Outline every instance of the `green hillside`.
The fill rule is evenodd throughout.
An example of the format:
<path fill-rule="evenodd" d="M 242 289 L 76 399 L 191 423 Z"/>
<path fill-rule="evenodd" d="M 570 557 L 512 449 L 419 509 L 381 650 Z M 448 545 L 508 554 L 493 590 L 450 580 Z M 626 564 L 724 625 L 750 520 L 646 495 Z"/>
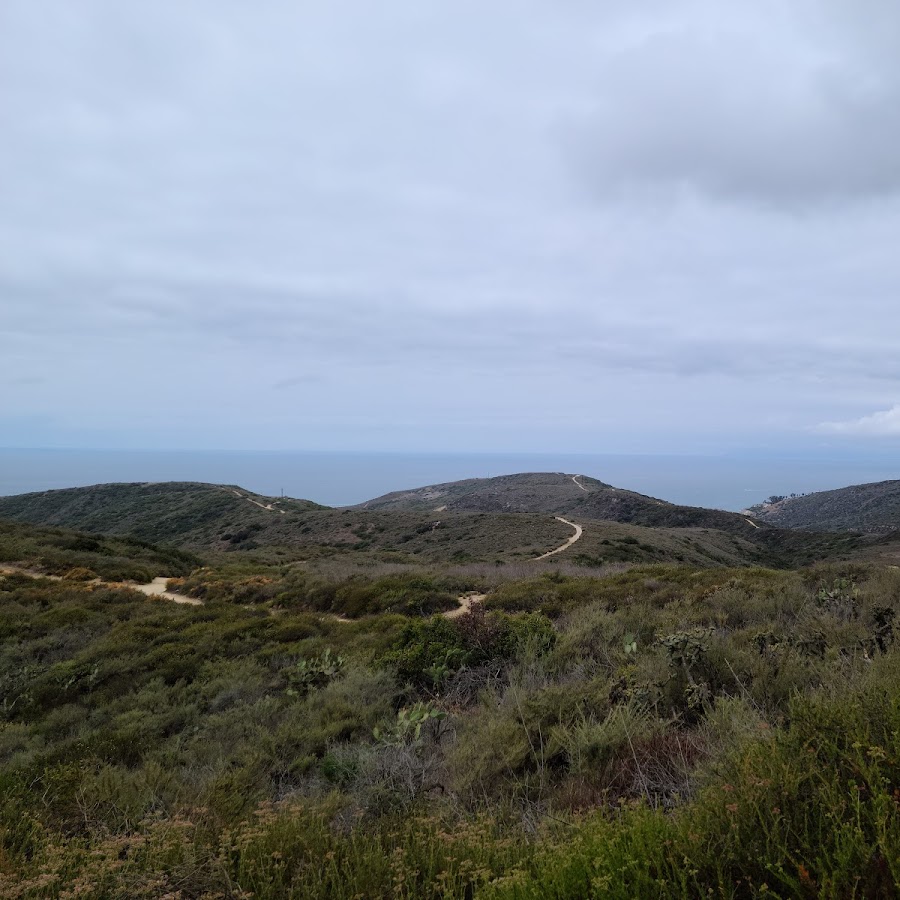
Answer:
<path fill-rule="evenodd" d="M 202 560 L 194 554 L 170 547 L 160 547 L 135 538 L 93 535 L 62 528 L 39 527 L 0 519 L 0 568 L 22 568 L 49 575 L 59 576 L 74 572 L 83 577 L 97 576 L 107 581 L 133 581 L 145 583 L 158 576 L 184 576 L 202 564 Z"/>
<path fill-rule="evenodd" d="M 470 479 L 393 492 L 360 504 L 363 508 L 375 510 L 398 509 L 457 510 L 487 512 L 525 512 L 562 513 L 572 510 L 584 497 L 586 492 L 607 491 L 615 489 L 598 481 L 578 476 L 579 487 L 573 476 L 560 473 L 521 473 L 489 478 Z"/>
<path fill-rule="evenodd" d="M 199 484 L 168 483 L 103 485 L 0 498 L 0 517 L 43 525 L 59 525 L 99 534 L 115 534 L 187 548 L 208 555 L 236 554 L 271 561 L 305 559 L 364 565 L 376 562 L 400 564 L 438 562 L 454 563 L 527 561 L 565 542 L 572 530 L 549 515 L 444 513 L 438 514 L 416 511 L 334 510 L 304 501 L 266 499 L 237 488 Z M 627 528 L 610 524 L 590 531 L 587 552 L 594 553 L 605 547 L 609 561 L 637 561 L 665 559 L 686 549 L 661 534 L 637 534 Z M 688 558 L 701 564 L 706 557 L 702 549 L 688 549 Z M 731 563 L 737 559 L 733 551 L 725 557 L 710 545 L 709 552 Z"/>
<path fill-rule="evenodd" d="M 709 560 L 733 564 L 740 561 L 777 566 L 803 564 L 819 559 L 838 558 L 863 552 L 869 543 L 865 538 L 854 535 L 797 534 L 764 524 L 745 514 L 675 504 L 612 486 L 585 476 L 560 473 L 525 473 L 484 479 L 472 479 L 396 492 L 369 501 L 356 508 L 368 510 L 429 510 L 433 511 L 542 513 L 567 516 L 582 521 L 618 523 L 642 528 L 641 534 L 666 535 L 666 540 L 682 545 L 698 543 Z M 697 561 L 670 546 L 668 559 L 676 561 Z"/>
<path fill-rule="evenodd" d="M 682 506 L 609 485 L 586 476 L 557 473 L 525 473 L 482 479 L 472 479 L 391 493 L 359 505 L 369 510 L 405 510 L 420 509 L 457 511 L 539 513 L 566 515 L 570 513 L 594 520 L 607 520 L 654 527 L 715 528 L 740 534 L 752 535 L 755 525 L 744 515 L 698 507 Z"/>
<path fill-rule="evenodd" d="M 753 507 L 750 511 L 762 521 L 778 527 L 826 531 L 855 531 L 882 534 L 900 529 L 900 481 L 892 480 L 858 485 L 783 499 Z"/>
<path fill-rule="evenodd" d="M 73 528 L 93 533 L 121 535 L 214 556 L 235 553 L 268 562 L 304 561 L 359 566 L 378 564 L 523 564 L 567 542 L 573 528 L 555 517 L 565 517 L 583 527 L 583 537 L 563 553 L 549 558 L 545 565 L 573 564 L 593 567 L 617 563 L 680 563 L 696 565 L 765 565 L 782 567 L 857 554 L 867 541 L 855 535 L 806 534 L 757 525 L 745 516 L 714 510 L 678 506 L 582 478 L 552 474 L 532 474 L 461 482 L 392 495 L 352 508 L 332 509 L 302 500 L 266 498 L 237 487 L 192 483 L 110 484 L 0 498 L 0 518 Z"/>
<path fill-rule="evenodd" d="M 277 516 L 326 508 L 305 500 L 266 498 L 236 487 L 186 482 L 161 483 L 116 483 L 0 497 L 0 517 L 43 524 L 76 527 L 85 531 L 112 534 L 129 534 L 149 541 L 199 544 L 211 541 L 222 523 L 239 523 L 245 526 L 267 525 Z M 273 511 L 261 507 L 272 506 Z"/>

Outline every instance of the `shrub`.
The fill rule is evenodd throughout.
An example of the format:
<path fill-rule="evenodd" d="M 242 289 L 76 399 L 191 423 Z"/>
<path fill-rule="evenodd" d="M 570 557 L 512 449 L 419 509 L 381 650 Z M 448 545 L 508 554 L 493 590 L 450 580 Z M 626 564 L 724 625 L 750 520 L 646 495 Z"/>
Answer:
<path fill-rule="evenodd" d="M 332 654 L 330 648 L 326 648 L 322 654 L 308 659 L 300 659 L 285 673 L 288 684 L 287 693 L 293 696 L 301 696 L 313 689 L 323 687 L 342 672 L 346 663 L 343 657 Z"/>
<path fill-rule="evenodd" d="M 442 686 L 450 676 L 465 667 L 477 666 L 494 659 L 512 660 L 527 650 L 542 652 L 552 647 L 555 641 L 555 633 L 549 620 L 539 614 L 517 617 L 488 612 L 479 603 L 464 615 L 452 620 L 436 617 L 423 621 L 410 622 L 404 626 L 393 649 L 382 657 L 382 664 L 392 667 L 401 681 L 420 687 L 436 688 Z"/>

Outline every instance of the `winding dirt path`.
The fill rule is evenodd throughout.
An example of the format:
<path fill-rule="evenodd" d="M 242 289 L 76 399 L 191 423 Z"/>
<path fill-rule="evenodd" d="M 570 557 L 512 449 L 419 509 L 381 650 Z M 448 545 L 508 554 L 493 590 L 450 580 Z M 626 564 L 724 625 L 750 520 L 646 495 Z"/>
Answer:
<path fill-rule="evenodd" d="M 118 589 L 127 589 L 135 591 L 150 597 L 156 597 L 180 604 L 198 606 L 203 604 L 201 600 L 165 590 L 169 577 L 161 576 L 154 578 L 149 584 L 138 584 L 134 582 L 107 582 L 97 578 L 84 582 L 72 580 L 72 585 L 85 584 L 103 586 Z M 18 566 L 0 565 L 0 575 L 9 574 L 19 574 L 34 578 L 45 578 L 52 581 L 59 582 L 67 580 L 61 576 L 45 574 Z"/>
<path fill-rule="evenodd" d="M 587 488 L 585 488 L 577 479 L 583 476 L 579 475 L 573 475 L 572 478 L 573 482 L 584 492 L 589 492 Z"/>
<path fill-rule="evenodd" d="M 264 504 L 255 500 L 248 496 L 242 494 L 238 491 L 234 489 L 230 489 L 233 494 L 240 498 L 248 500 L 251 503 L 263 509 L 270 511 L 275 511 L 281 513 L 283 516 L 287 511 L 276 507 L 272 504 Z"/>
<path fill-rule="evenodd" d="M 583 527 L 560 516 L 556 516 L 555 519 L 575 529 L 574 535 L 567 540 L 564 544 L 537 557 L 533 558 L 533 561 L 542 560 L 559 553 L 567 549 L 579 540 L 580 540 L 583 534 Z"/>
<path fill-rule="evenodd" d="M 156 577 L 149 584 L 139 585 L 126 582 L 125 586 L 151 597 L 159 597 L 177 603 L 197 606 L 202 605 L 202 601 L 198 599 L 165 590 L 169 578 L 163 577 Z"/>
<path fill-rule="evenodd" d="M 745 518 L 745 522 L 755 528 L 758 529 L 761 527 L 752 521 L 752 520 Z"/>
<path fill-rule="evenodd" d="M 443 613 L 444 618 L 453 619 L 460 617 L 470 611 L 474 605 L 478 604 L 484 601 L 487 595 L 473 592 L 458 597 L 459 606 L 456 608 Z"/>

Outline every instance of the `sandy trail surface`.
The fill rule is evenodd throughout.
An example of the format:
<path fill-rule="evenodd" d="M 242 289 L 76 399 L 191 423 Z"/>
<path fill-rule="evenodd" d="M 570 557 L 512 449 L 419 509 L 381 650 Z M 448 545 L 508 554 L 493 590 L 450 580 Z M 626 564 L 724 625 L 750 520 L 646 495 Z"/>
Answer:
<path fill-rule="evenodd" d="M 203 605 L 201 600 L 172 592 L 166 590 L 168 579 L 165 577 L 156 577 L 150 583 L 141 585 L 128 583 L 125 586 L 151 597 L 159 597 L 177 603 L 189 605 Z"/>
<path fill-rule="evenodd" d="M 588 492 L 588 489 L 583 486 L 577 479 L 583 476 L 575 475 L 571 477 L 573 481 L 583 492 Z"/>
<path fill-rule="evenodd" d="M 72 580 L 71 584 L 88 584 L 99 585 L 119 589 L 123 588 L 139 592 L 149 597 L 157 597 L 181 604 L 198 606 L 203 604 L 201 600 L 172 592 L 166 590 L 168 578 L 164 576 L 154 578 L 149 584 L 139 584 L 132 582 L 107 582 L 98 578 L 85 582 Z M 35 578 L 44 578 L 57 582 L 66 580 L 60 576 L 54 575 L 46 575 L 33 570 L 18 566 L 2 565 L 0 569 L 0 575 L 7 574 L 20 574 Z"/>
<path fill-rule="evenodd" d="M 555 519 L 575 529 L 575 533 L 564 544 L 541 555 L 534 558 L 534 561 L 542 560 L 559 553 L 567 549 L 579 540 L 580 540 L 583 534 L 583 527 L 560 516 L 556 516 Z"/>
<path fill-rule="evenodd" d="M 238 497 L 247 500 L 260 508 L 270 511 L 276 511 L 284 515 L 287 511 L 276 507 L 272 504 L 264 504 L 240 493 L 239 491 L 232 489 L 232 493 Z"/>
<path fill-rule="evenodd" d="M 476 605 L 484 601 L 487 595 L 473 592 L 458 597 L 459 607 L 442 613 L 444 617 L 450 619 L 455 619 L 467 613 Z"/>

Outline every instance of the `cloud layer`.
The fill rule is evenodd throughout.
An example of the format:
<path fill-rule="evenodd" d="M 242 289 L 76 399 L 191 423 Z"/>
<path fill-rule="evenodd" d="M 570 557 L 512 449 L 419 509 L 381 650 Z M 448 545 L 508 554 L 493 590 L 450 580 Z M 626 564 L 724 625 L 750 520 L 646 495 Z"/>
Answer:
<path fill-rule="evenodd" d="M 825 433 L 858 436 L 876 436 L 880 437 L 900 435 L 900 405 L 896 405 L 891 408 L 844 422 L 827 422 L 819 426 L 819 430 Z"/>
<path fill-rule="evenodd" d="M 0 411 L 0 444 L 164 446 L 641 450 L 800 440 L 820 422 L 849 422 L 900 400 L 894 336 L 900 326 L 900 267 L 895 245 L 900 222 L 900 13 L 890 0 L 720 3 L 698 0 L 550 4 L 537 0 L 431 5 L 405 0 L 316 4 L 160 0 L 150 6 L 91 0 L 68 6 L 45 0 L 8 0 L 0 9 Z M 834 425 L 830 438 L 874 432 Z"/>
<path fill-rule="evenodd" d="M 870 1 L 848 10 L 845 4 L 808 2 L 743 4 L 679 3 L 647 20 L 643 36 L 607 56 L 603 70 L 603 84 L 589 122 L 592 138 L 588 160 L 598 185 L 608 188 L 691 190 L 707 195 L 791 210 L 889 195 L 900 191 L 900 67 L 892 50 L 900 41 L 900 13 L 895 3 Z"/>

